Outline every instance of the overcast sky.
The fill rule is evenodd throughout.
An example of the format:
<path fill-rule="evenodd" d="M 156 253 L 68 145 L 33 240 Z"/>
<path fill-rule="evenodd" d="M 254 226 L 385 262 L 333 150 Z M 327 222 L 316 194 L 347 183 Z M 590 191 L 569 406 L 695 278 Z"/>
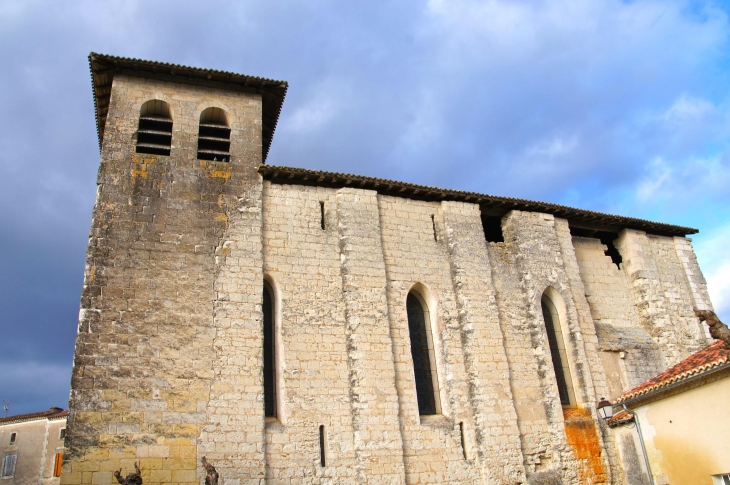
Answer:
<path fill-rule="evenodd" d="M 717 2 L 584 0 L 482 1 L 457 0 L 337 1 L 80 1 L 0 0 L 0 355 L 0 399 L 10 400 L 10 414 L 66 406 L 85 255 L 99 160 L 87 55 L 91 51 L 230 71 L 289 81 L 290 87 L 267 163 L 360 174 L 485 193 L 534 199 L 699 228 L 693 240 L 716 307 L 724 321 L 730 321 L 730 38 L 729 5 Z"/>

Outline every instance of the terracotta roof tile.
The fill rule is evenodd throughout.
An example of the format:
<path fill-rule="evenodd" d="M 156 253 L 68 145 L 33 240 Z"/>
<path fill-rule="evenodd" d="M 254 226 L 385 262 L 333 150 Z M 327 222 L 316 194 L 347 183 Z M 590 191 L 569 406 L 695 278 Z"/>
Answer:
<path fill-rule="evenodd" d="M 613 428 L 622 424 L 628 423 L 634 421 L 634 414 L 625 410 L 621 410 L 615 414 L 609 419 L 607 421 L 608 426 Z"/>
<path fill-rule="evenodd" d="M 616 402 L 620 403 L 685 380 L 705 373 L 718 367 L 730 364 L 730 348 L 722 341 L 719 340 L 695 353 L 661 373 L 620 396 Z"/>
<path fill-rule="evenodd" d="M 48 410 L 40 412 L 16 415 L 0 418 L 0 425 L 9 424 L 19 422 L 29 421 L 41 419 L 52 419 L 68 416 L 68 411 L 57 407 L 53 407 Z"/>

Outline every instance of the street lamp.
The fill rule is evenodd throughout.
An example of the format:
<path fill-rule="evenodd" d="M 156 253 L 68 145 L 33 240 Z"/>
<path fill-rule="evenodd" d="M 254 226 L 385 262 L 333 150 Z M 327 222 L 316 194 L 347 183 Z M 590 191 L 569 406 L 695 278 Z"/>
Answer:
<path fill-rule="evenodd" d="M 597 411 L 601 418 L 605 420 L 610 419 L 613 415 L 613 405 L 608 401 L 602 397 L 600 401 L 598 402 L 597 407 Z"/>

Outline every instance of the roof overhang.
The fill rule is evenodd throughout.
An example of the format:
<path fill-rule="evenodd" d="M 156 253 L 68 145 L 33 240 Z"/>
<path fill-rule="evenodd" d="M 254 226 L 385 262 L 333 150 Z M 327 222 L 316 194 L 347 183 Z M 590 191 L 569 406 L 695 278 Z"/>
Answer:
<path fill-rule="evenodd" d="M 624 229 L 636 229 L 652 234 L 668 236 L 683 236 L 699 232 L 697 229 L 660 223 L 639 219 L 573 208 L 556 204 L 431 187 L 383 179 L 355 175 L 267 165 L 262 165 L 257 169 L 264 179 L 281 184 L 293 184 L 319 186 L 335 188 L 350 187 L 374 190 L 380 194 L 426 201 L 460 201 L 479 204 L 484 215 L 501 216 L 512 210 L 547 213 L 568 220 L 571 227 L 596 231 L 604 231 L 617 233 Z"/>
<path fill-rule="evenodd" d="M 667 397 L 682 393 L 717 380 L 730 377 L 730 361 L 701 373 L 692 375 L 670 383 L 644 393 L 633 396 L 629 398 L 617 400 L 616 405 L 625 405 L 633 409 Z"/>
<path fill-rule="evenodd" d="M 89 58 L 99 144 L 101 148 L 108 110 L 113 78 L 118 74 L 215 87 L 226 89 L 250 89 L 262 95 L 262 158 L 265 162 L 270 147 L 288 86 L 287 82 L 216 70 L 198 68 L 160 62 L 98 54 L 91 52 Z"/>

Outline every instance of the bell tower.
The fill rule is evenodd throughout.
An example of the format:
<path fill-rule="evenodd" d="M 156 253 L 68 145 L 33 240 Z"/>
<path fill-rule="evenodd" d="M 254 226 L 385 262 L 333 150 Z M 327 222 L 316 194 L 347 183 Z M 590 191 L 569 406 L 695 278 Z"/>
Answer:
<path fill-rule="evenodd" d="M 71 387 L 69 422 L 62 484 L 113 483 L 112 471 L 121 468 L 124 476 L 138 461 L 146 484 L 163 483 L 197 484 L 203 473 L 199 463 L 204 454 L 209 460 L 263 463 L 261 448 L 264 422 L 261 341 L 262 257 L 262 181 L 255 168 L 265 162 L 288 83 L 244 75 L 92 53 L 89 57 L 101 155 L 97 195 L 90 232 Z M 241 440 L 254 446 L 224 451 L 216 448 L 215 436 L 243 433 Z M 264 474 L 253 466 L 250 478 Z"/>

